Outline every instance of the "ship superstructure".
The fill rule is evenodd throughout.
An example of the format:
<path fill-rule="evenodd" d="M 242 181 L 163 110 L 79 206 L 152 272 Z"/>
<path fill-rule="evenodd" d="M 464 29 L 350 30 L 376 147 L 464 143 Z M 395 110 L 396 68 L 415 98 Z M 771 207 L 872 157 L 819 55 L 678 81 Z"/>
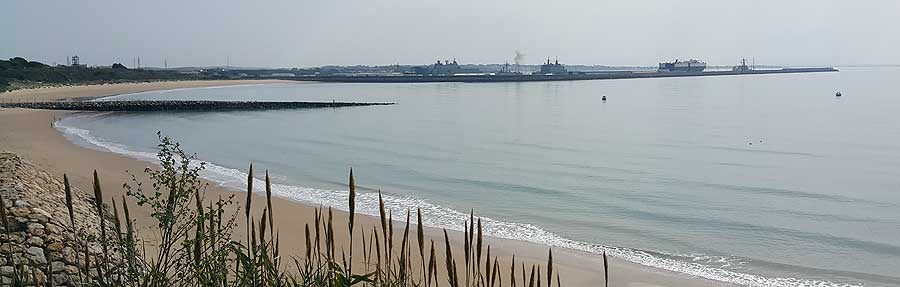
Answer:
<path fill-rule="evenodd" d="M 659 63 L 658 72 L 703 72 L 705 69 L 707 64 L 704 62 L 698 60 L 692 59 L 685 61 L 675 59 L 677 60 L 673 62 L 667 62 Z"/>
<path fill-rule="evenodd" d="M 462 68 L 455 59 L 451 61 L 450 60 L 442 61 L 439 60 L 434 64 L 427 66 L 414 67 L 415 73 L 420 75 L 435 76 L 449 76 L 461 74 L 472 74 L 481 72 L 479 70 L 470 69 Z"/>
<path fill-rule="evenodd" d="M 551 62 L 549 58 L 548 58 L 546 63 L 542 64 L 539 71 L 533 74 L 546 75 L 565 75 L 569 73 L 565 67 L 556 60 L 555 62 Z"/>
<path fill-rule="evenodd" d="M 494 75 L 522 75 L 522 73 L 517 70 L 513 70 L 508 62 L 503 65 L 499 71 L 494 73 Z"/>
<path fill-rule="evenodd" d="M 753 70 L 753 69 L 749 67 L 746 63 L 746 59 L 742 59 L 741 63 L 742 64 L 738 66 L 734 66 L 732 69 L 733 72 L 749 72 Z"/>

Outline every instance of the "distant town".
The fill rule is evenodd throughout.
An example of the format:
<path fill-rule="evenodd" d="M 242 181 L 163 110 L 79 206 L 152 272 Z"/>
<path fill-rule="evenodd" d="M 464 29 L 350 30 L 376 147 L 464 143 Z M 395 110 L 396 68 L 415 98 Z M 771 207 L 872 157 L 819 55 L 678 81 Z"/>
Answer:
<path fill-rule="evenodd" d="M 663 62 L 653 66 L 614 66 L 565 64 L 556 59 L 547 58 L 541 65 L 525 64 L 520 62 L 497 64 L 477 64 L 461 63 L 455 59 L 438 60 L 430 64 L 420 65 L 378 65 L 328 66 L 301 68 L 269 68 L 224 66 L 204 67 L 168 67 L 167 61 L 163 68 L 142 66 L 139 58 L 135 59 L 130 67 L 122 63 L 100 64 L 88 64 L 77 54 L 67 59 L 67 63 L 50 65 L 18 57 L 7 60 L 0 60 L 0 91 L 51 85 L 86 84 L 121 82 L 169 80 L 238 79 L 278 79 L 304 81 L 397 83 L 410 82 L 496 82 L 553 81 L 703 76 L 786 73 L 831 72 L 838 71 L 830 67 L 798 68 L 784 68 L 776 66 L 748 64 L 744 58 L 735 66 L 707 66 L 706 62 L 694 59 Z"/>

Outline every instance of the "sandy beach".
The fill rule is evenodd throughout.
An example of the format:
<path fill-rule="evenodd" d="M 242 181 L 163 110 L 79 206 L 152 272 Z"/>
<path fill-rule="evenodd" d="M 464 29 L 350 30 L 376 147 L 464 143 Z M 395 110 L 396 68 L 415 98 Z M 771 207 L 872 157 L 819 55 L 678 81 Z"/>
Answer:
<path fill-rule="evenodd" d="M 81 147 L 69 141 L 52 126 L 53 119 L 64 117 L 72 113 L 67 112 L 0 108 L 0 150 L 15 152 L 59 178 L 66 173 L 74 185 L 88 191 L 91 183 L 91 173 L 95 168 L 99 174 L 107 203 L 112 198 L 121 199 L 124 194 L 122 184 L 131 180 L 128 171 L 140 176 L 144 168 L 152 164 L 117 154 Z M 147 91 L 171 89 L 273 83 L 282 81 L 195 81 L 191 82 L 166 82 L 44 88 L 0 93 L 0 102 L 24 101 L 73 100 Z M 610 286 L 731 286 L 725 283 L 644 266 L 610 257 Z M 304 248 L 303 237 L 303 225 L 313 221 L 314 207 L 273 197 L 274 215 L 284 254 L 302 254 Z M 555 268 L 560 272 L 563 286 L 602 286 L 603 278 L 602 257 L 573 250 L 553 248 Z M 512 254 L 516 254 L 517 262 L 524 260 L 528 264 L 546 264 L 547 247 L 525 242 L 492 238 L 488 238 L 486 244 L 492 245 L 492 254 L 499 255 L 501 261 L 508 263 Z M 207 198 L 235 195 L 236 206 L 244 206 L 244 192 L 210 184 L 206 194 Z M 357 221 L 361 229 L 370 230 L 377 225 L 378 219 L 370 216 L 358 216 Z M 443 243 L 443 233 L 436 229 L 426 229 L 426 238 L 439 243 Z M 136 218 L 141 226 L 149 223 L 149 215 L 145 209 L 138 209 Z M 256 194 L 253 210 L 257 214 L 263 210 L 265 199 Z M 336 226 L 346 226 L 347 213 L 336 212 Z M 462 232 L 452 232 L 451 236 L 454 246 L 462 246 Z M 346 229 L 338 228 L 337 238 L 348 238 Z M 396 236 L 402 236 L 402 224 L 394 224 Z M 187 152 L 202 151 L 202 147 L 187 146 Z M 263 171 L 257 171 L 256 176 L 261 177 Z M 243 238 L 238 227 L 237 237 Z M 239 219 L 238 226 L 245 226 Z M 144 233 L 145 238 L 153 235 Z"/>

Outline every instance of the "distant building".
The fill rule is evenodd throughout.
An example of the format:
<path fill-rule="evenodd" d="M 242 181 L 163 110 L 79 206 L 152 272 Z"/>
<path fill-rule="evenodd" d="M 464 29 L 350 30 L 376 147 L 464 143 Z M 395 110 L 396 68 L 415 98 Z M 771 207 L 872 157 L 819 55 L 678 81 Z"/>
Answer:
<path fill-rule="evenodd" d="M 551 63 L 550 59 L 548 58 L 546 63 L 541 65 L 540 70 L 535 74 L 548 75 L 561 75 L 568 74 L 567 69 L 556 60 L 555 62 Z"/>
<path fill-rule="evenodd" d="M 80 64 L 80 57 L 76 55 L 71 57 L 71 67 L 82 67 L 84 66 Z"/>

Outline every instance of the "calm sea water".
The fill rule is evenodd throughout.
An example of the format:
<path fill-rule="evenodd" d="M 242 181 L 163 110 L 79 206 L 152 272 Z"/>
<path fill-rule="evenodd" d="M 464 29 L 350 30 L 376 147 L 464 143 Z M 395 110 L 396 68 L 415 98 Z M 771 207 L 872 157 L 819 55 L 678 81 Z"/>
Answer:
<path fill-rule="evenodd" d="M 350 166 L 367 193 L 361 200 L 366 212 L 375 213 L 373 190 L 382 189 L 395 212 L 424 205 L 428 225 L 458 229 L 470 207 L 489 219 L 489 234 L 596 252 L 606 249 L 616 256 L 649 265 L 725 281 L 758 286 L 900 286 L 900 80 L 900 68 L 847 68 L 835 73 L 694 78 L 525 83 L 332 84 L 328 83 L 279 84 L 164 91 L 119 96 L 115 99 L 168 99 L 397 102 L 394 106 L 272 111 L 86 114 L 65 119 L 59 125 L 74 141 L 139 157 L 152 156 L 156 130 L 172 137 L 213 165 L 206 177 L 239 188 L 249 161 L 275 175 L 277 195 L 300 201 L 344 206 L 347 173 Z"/>

